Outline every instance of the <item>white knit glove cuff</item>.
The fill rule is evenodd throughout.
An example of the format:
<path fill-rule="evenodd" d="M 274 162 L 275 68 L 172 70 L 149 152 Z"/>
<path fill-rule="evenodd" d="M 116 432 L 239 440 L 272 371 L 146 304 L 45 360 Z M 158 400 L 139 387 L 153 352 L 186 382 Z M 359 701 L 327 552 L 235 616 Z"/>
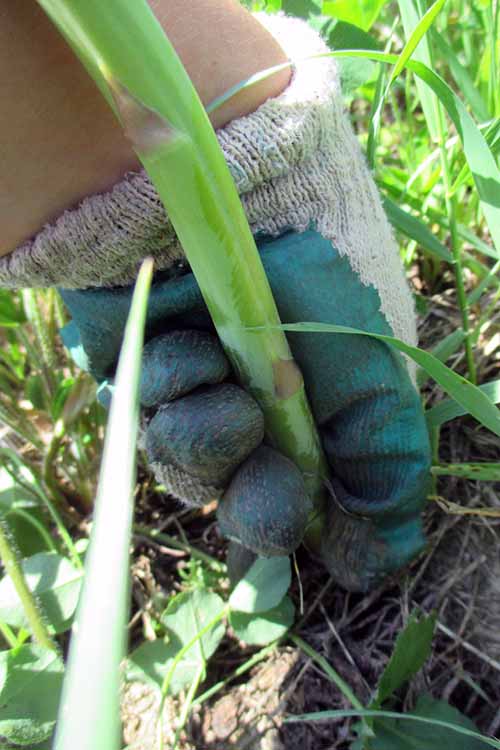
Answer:
<path fill-rule="evenodd" d="M 382 310 L 395 334 L 411 343 L 415 342 L 414 312 L 393 236 L 383 211 L 377 191 L 343 109 L 337 65 L 330 57 L 296 64 L 290 84 L 280 96 L 267 101 L 251 114 L 233 121 L 216 133 L 239 193 L 253 233 L 277 235 L 288 229 L 300 231 L 313 227 L 330 240 L 342 255 L 346 255 L 363 283 L 373 285 L 379 292 Z M 147 255 L 154 256 L 157 269 L 167 269 L 184 256 L 161 203 L 145 172 L 129 174 L 108 193 L 87 197 L 78 208 L 66 212 L 34 238 L 0 260 L 0 285 L 12 287 L 57 285 L 67 288 L 126 285 L 135 279 L 141 260 Z M 281 15 L 259 14 L 259 19 L 276 38 L 289 58 L 294 60 L 329 51 L 320 36 L 303 21 Z"/>

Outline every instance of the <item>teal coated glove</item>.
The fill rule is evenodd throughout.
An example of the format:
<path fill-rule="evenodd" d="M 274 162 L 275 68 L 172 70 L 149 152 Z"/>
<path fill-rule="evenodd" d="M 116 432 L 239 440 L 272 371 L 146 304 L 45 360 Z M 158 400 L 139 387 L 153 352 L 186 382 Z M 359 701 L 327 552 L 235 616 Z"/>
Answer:
<path fill-rule="evenodd" d="M 263 416 L 254 400 L 231 380 L 230 367 L 222 351 L 193 275 L 189 273 L 176 277 L 157 275 L 151 294 L 148 310 L 141 393 L 146 429 L 144 445 L 158 477 L 166 480 L 167 488 L 184 501 L 201 502 L 220 496 L 218 516 L 222 532 L 260 555 L 289 554 L 301 542 L 312 507 L 299 472 L 290 461 L 262 443 L 264 436 Z M 384 343 L 366 336 L 317 333 L 288 333 L 292 353 L 303 374 L 307 392 L 331 471 L 330 500 L 321 539 L 321 555 L 333 577 L 347 589 L 366 590 L 413 558 L 425 545 L 420 515 L 428 487 L 430 459 L 428 437 L 420 400 L 401 355 Z M 393 335 L 381 309 L 381 300 L 375 287 L 363 283 L 345 259 L 315 229 L 299 233 L 287 233 L 275 239 L 262 237 L 257 244 L 283 324 L 303 321 L 333 323 L 378 333 Z M 131 288 L 61 291 L 73 317 L 62 338 L 100 382 L 113 376 L 132 293 Z"/>

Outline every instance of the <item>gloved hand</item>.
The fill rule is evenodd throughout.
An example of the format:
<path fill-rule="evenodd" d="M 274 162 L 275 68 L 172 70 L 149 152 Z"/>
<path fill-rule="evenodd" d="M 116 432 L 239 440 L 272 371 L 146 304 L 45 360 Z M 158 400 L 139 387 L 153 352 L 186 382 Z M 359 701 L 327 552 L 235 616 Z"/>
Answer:
<path fill-rule="evenodd" d="M 147 414 L 146 450 L 158 477 L 181 499 L 202 502 L 222 495 L 218 513 L 221 532 L 261 555 L 288 554 L 300 544 L 311 508 L 300 474 L 289 460 L 261 444 L 264 436 L 263 418 L 255 401 L 239 387 L 227 381 L 231 370 L 214 333 L 195 279 L 191 274 L 155 282 L 150 299 L 140 398 Z M 420 402 L 401 355 L 379 340 L 353 335 L 292 333 L 288 335 L 293 355 L 303 374 L 307 392 L 331 470 L 331 495 L 322 537 L 321 554 L 332 575 L 345 587 L 364 590 L 411 559 L 423 546 L 420 513 L 428 484 L 429 456 L 427 433 Z M 289 232 L 276 239 L 261 239 L 258 245 L 282 322 L 310 321 L 339 324 L 390 335 L 392 331 L 380 310 L 380 298 L 374 287 L 362 284 L 357 274 L 327 239 L 312 229 L 300 234 Z M 74 320 L 63 336 L 69 346 L 82 345 L 90 371 L 100 379 L 112 375 L 131 298 L 131 288 L 62 292 Z"/>
<path fill-rule="evenodd" d="M 10 286 L 60 286 L 75 319 L 70 331 L 80 340 L 92 371 L 100 380 L 113 374 L 130 299 L 130 288 L 143 256 L 153 255 L 158 270 L 149 307 L 143 382 L 145 442 L 156 475 L 178 498 L 199 502 L 223 495 L 218 514 L 223 533 L 264 554 L 283 554 L 295 548 L 303 535 L 310 508 L 301 477 L 291 462 L 262 446 L 263 426 L 260 411 L 252 399 L 230 380 L 230 368 L 222 354 L 193 277 L 185 272 L 183 251 L 146 174 L 129 174 L 105 196 L 91 196 L 0 262 L 0 284 Z M 236 119 L 216 133 L 239 192 L 252 232 L 258 239 L 264 263 L 283 322 L 330 322 L 397 336 L 411 344 L 416 344 L 414 309 L 393 237 L 373 182 L 343 108 L 337 67 L 326 57 L 296 65 L 289 88 L 247 116 Z M 423 545 L 419 511 L 425 499 L 430 452 L 418 396 L 411 382 L 411 366 L 383 343 L 361 336 L 293 333 L 287 337 L 301 371 L 331 469 L 330 504 L 322 527 L 321 554 L 333 575 L 348 588 L 365 589 L 412 557 Z M 283 16 L 262 14 L 260 20 L 277 39 L 291 60 L 328 51 L 323 41 L 305 22 Z"/>

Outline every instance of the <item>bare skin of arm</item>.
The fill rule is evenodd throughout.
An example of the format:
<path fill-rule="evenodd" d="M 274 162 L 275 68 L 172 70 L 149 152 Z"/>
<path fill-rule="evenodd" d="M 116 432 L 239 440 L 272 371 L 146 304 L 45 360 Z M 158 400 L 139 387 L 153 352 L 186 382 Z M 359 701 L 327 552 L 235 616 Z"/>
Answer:
<path fill-rule="evenodd" d="M 128 171 L 140 169 L 140 165 L 112 112 L 82 66 L 34 0 L 16 0 L 0 6 L 0 101 L 0 255 L 5 255 L 87 195 L 108 190 Z M 260 70 L 283 62 L 286 58 L 276 41 L 236 0 L 192 0 L 187 4 L 175 0 L 149 0 L 153 11 L 167 33 L 193 81 L 203 103 L 207 104 L 235 84 Z M 211 123 L 217 128 L 256 109 L 267 98 L 278 95 L 288 84 L 289 72 L 284 71 L 242 93 L 213 114 Z"/>

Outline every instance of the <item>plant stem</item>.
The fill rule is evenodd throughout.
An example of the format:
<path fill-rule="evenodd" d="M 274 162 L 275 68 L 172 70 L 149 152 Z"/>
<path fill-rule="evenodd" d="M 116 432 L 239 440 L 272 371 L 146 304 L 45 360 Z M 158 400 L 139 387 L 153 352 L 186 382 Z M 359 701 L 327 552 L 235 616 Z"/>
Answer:
<path fill-rule="evenodd" d="M 17 455 L 14 451 L 6 448 L 0 448 L 0 456 L 17 468 L 17 474 L 14 470 L 9 472 L 13 477 L 21 486 L 25 486 L 29 492 L 34 493 L 38 496 L 41 502 L 46 508 L 56 527 L 60 536 L 66 547 L 73 563 L 78 569 L 82 569 L 82 563 L 74 543 L 59 513 L 54 504 L 43 489 L 40 481 L 32 468 L 26 466 Z M 28 469 L 32 479 L 32 486 L 25 482 L 20 478 L 20 474 L 23 469 Z"/>
<path fill-rule="evenodd" d="M 248 660 L 244 664 L 239 666 L 234 672 L 223 680 L 220 681 L 207 690 L 201 695 L 196 698 L 193 703 L 194 705 L 203 703 L 226 686 L 230 682 L 249 671 L 254 665 L 264 660 L 274 651 L 275 651 L 282 638 L 275 641 L 255 654 Z"/>
<path fill-rule="evenodd" d="M 315 662 L 338 688 L 351 704 L 355 708 L 362 711 L 364 707 L 349 686 L 337 672 L 331 666 L 324 657 L 317 653 L 310 645 L 297 635 L 291 633 L 289 636 L 293 643 Z"/>
<path fill-rule="evenodd" d="M 133 529 L 134 534 L 142 535 L 153 540 L 167 545 L 174 548 L 187 552 L 194 558 L 198 559 L 203 562 L 213 570 L 218 573 L 225 573 L 227 569 L 226 565 L 207 554 L 187 543 L 183 542 L 172 536 L 140 524 L 134 524 Z"/>
<path fill-rule="evenodd" d="M 442 169 L 445 192 L 445 196 L 450 232 L 450 247 L 453 257 L 453 268 L 463 330 L 465 335 L 464 341 L 469 378 L 472 383 L 477 384 L 477 375 L 469 318 L 469 304 L 465 290 L 462 261 L 458 236 L 457 215 L 457 199 L 456 194 L 452 194 L 452 181 L 446 142 L 446 135 L 441 106 L 437 101 L 438 113 L 438 121 Z"/>
<path fill-rule="evenodd" d="M 164 679 L 161 689 L 163 699 L 162 704 L 168 693 L 172 678 L 179 663 L 185 655 L 201 638 L 218 624 L 224 617 L 228 615 L 230 610 L 229 606 L 226 606 L 214 617 L 186 644 L 177 652 L 167 673 Z"/>
<path fill-rule="evenodd" d="M 10 533 L 4 521 L 0 518 L 0 556 L 7 574 L 11 579 L 17 594 L 23 606 L 24 611 L 34 638 L 42 646 L 52 650 L 57 651 L 57 645 L 48 632 L 41 613 L 36 601 L 26 582 L 18 556 L 13 543 L 10 538 Z"/>
<path fill-rule="evenodd" d="M 124 127 L 126 133 L 162 199 L 200 288 L 219 335 L 240 382 L 256 398 L 264 413 L 268 437 L 275 446 L 294 461 L 302 471 L 310 493 L 319 508 L 323 500 L 323 479 L 329 474 L 316 428 L 308 405 L 302 378 L 292 359 L 286 337 L 279 329 L 279 317 L 259 255 L 229 170 L 207 115 L 187 74 L 169 41 L 144 0 L 107 0 L 38 0 L 80 57 Z M 261 327 L 258 333 L 247 329 Z"/>
<path fill-rule="evenodd" d="M 223 618 L 229 614 L 230 609 L 228 605 L 202 628 L 198 632 L 194 637 L 177 652 L 167 673 L 162 684 L 161 691 L 162 696 L 159 709 L 157 733 L 158 750 L 162 750 L 163 746 L 163 715 L 164 705 L 173 676 L 178 665 L 186 654 L 201 638 L 218 624 Z M 203 660 L 201 666 L 205 672 L 205 661 Z"/>
<path fill-rule="evenodd" d="M 191 684 L 181 711 L 174 739 L 173 750 L 175 750 L 188 717 L 194 701 L 194 697 L 202 680 L 205 673 L 205 665 L 201 663 Z"/>
<path fill-rule="evenodd" d="M 9 626 L 5 623 L 0 622 L 0 631 L 5 641 L 6 641 L 10 648 L 14 648 L 18 646 L 18 642 L 14 632 Z"/>

